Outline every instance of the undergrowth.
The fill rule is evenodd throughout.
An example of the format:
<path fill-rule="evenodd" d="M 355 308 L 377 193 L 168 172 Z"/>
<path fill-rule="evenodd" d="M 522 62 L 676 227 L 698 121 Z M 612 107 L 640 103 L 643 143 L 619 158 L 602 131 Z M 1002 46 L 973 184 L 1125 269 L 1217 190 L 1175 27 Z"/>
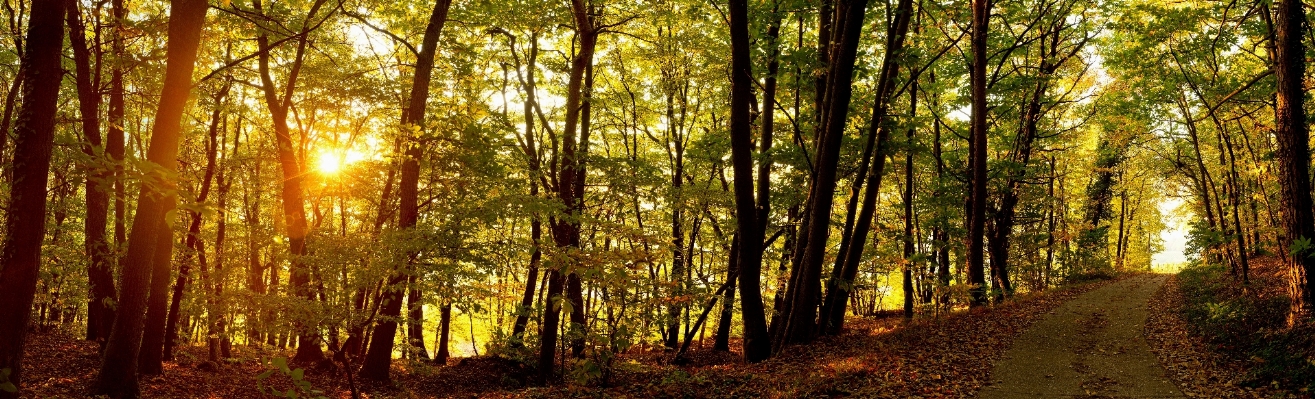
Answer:
<path fill-rule="evenodd" d="M 1315 331 L 1310 325 L 1297 328 L 1286 328 L 1285 319 L 1289 298 L 1286 293 L 1281 271 L 1277 270 L 1277 262 L 1268 262 L 1270 267 L 1256 267 L 1250 285 L 1245 285 L 1233 277 L 1224 266 L 1198 263 L 1190 265 L 1178 274 L 1184 300 L 1180 311 L 1194 334 L 1200 335 L 1220 353 L 1248 365 L 1244 385 L 1253 387 L 1267 385 L 1278 388 L 1305 391 L 1315 388 Z"/>

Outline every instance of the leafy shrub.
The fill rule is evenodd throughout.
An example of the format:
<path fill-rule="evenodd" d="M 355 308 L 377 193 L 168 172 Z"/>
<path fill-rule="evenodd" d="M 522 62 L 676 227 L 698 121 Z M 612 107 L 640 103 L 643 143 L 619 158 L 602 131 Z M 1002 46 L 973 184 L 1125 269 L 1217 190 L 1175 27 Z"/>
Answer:
<path fill-rule="evenodd" d="M 11 393 L 16 393 L 17 389 L 16 385 L 9 381 L 9 375 L 11 374 L 12 370 L 8 368 L 0 369 L 0 391 Z"/>
<path fill-rule="evenodd" d="M 1228 357 L 1251 363 L 1243 383 L 1252 386 L 1276 384 L 1285 389 L 1315 389 L 1315 365 L 1311 359 L 1315 329 L 1311 327 L 1287 328 L 1285 320 L 1289 299 L 1286 295 L 1277 294 L 1282 288 L 1271 286 L 1282 282 L 1258 279 L 1256 287 L 1240 287 L 1222 265 L 1194 263 L 1178 274 L 1185 301 L 1180 311 L 1194 333 L 1200 335 Z"/>
<path fill-rule="evenodd" d="M 266 371 L 257 376 L 257 388 L 263 394 L 275 397 L 298 399 L 296 398 L 327 399 L 323 391 L 314 389 L 311 383 L 304 379 L 304 368 L 290 369 L 286 358 L 275 358 L 265 363 Z M 281 391 L 265 384 L 275 373 L 279 373 L 291 382 L 292 387 L 285 391 Z"/>

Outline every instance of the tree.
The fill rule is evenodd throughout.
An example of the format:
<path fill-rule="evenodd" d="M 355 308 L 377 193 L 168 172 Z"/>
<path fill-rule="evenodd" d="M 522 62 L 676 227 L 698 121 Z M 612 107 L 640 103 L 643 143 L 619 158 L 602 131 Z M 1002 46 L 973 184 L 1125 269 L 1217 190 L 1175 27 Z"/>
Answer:
<path fill-rule="evenodd" d="M 153 261 L 159 236 L 164 235 L 165 215 L 173 207 L 166 195 L 175 186 L 170 176 L 176 162 L 182 117 L 191 88 L 192 76 L 208 3 L 200 0 L 171 0 L 168 28 L 165 74 L 159 103 L 155 115 L 147 158 L 150 163 L 152 180 L 143 184 L 128 243 L 120 284 L 121 290 L 113 329 L 107 343 L 93 392 L 116 398 L 138 397 L 139 393 L 137 381 L 137 363 L 149 287 L 152 277 Z"/>
<path fill-rule="evenodd" d="M 100 113 L 101 95 L 97 87 L 100 81 L 100 64 L 96 65 L 94 72 L 91 66 L 92 55 L 88 45 L 79 7 L 77 1 L 69 1 L 66 12 L 70 47 L 72 47 L 75 64 L 76 85 L 82 122 L 83 152 L 89 158 L 86 185 L 86 220 L 84 224 L 85 245 L 90 262 L 88 266 L 88 278 L 91 293 L 88 304 L 87 340 L 102 341 L 109 333 L 112 311 L 108 304 L 115 296 L 112 268 L 113 263 L 106 233 L 109 199 L 108 195 L 113 175 L 107 164 L 100 129 Z M 96 58 L 100 57 L 101 48 L 96 46 Z"/>
<path fill-rule="evenodd" d="M 731 37 L 731 106 L 730 123 L 732 162 L 734 174 L 734 191 L 739 239 L 737 258 L 738 264 L 734 266 L 738 271 L 743 323 L 743 353 L 748 362 L 760 362 L 771 356 L 771 345 L 761 293 L 760 280 L 763 254 L 762 243 L 765 235 L 764 220 L 759 220 L 754 195 L 752 163 L 752 147 L 750 106 L 754 100 L 751 90 L 753 80 L 748 29 L 748 8 L 746 0 L 730 0 L 728 9 Z"/>
<path fill-rule="evenodd" d="M 576 53 L 571 59 L 567 93 L 565 125 L 562 133 L 558 175 L 555 180 L 558 197 L 565 207 L 565 214 L 557 218 L 552 227 L 552 235 L 558 251 L 566 251 L 551 266 L 548 271 L 547 301 L 542 322 L 541 341 L 538 363 L 539 379 L 545 382 L 553 376 L 560 315 L 563 301 L 570 301 L 572 312 L 572 324 L 583 327 L 583 301 L 581 297 L 581 284 L 578 274 L 572 271 L 562 271 L 572 266 L 561 262 L 571 256 L 571 251 L 580 249 L 580 225 L 582 216 L 585 169 L 582 160 L 588 153 L 588 103 L 584 98 L 586 94 L 586 74 L 591 69 L 600 31 L 593 16 L 599 14 L 582 0 L 571 0 L 571 8 L 578 41 Z M 580 352 L 573 348 L 573 352 L 578 356 Z"/>
<path fill-rule="evenodd" d="M 1309 165 L 1309 144 L 1304 103 L 1305 49 L 1302 40 L 1305 12 L 1301 1 L 1281 0 L 1275 3 L 1274 34 L 1275 49 L 1273 70 L 1277 79 L 1275 117 L 1275 157 L 1278 162 L 1278 175 L 1282 205 L 1283 237 L 1279 250 L 1292 252 L 1287 264 L 1290 304 L 1287 319 L 1289 325 L 1300 325 L 1310 317 L 1312 309 L 1312 293 L 1315 289 L 1315 282 L 1309 277 L 1315 265 L 1315 257 L 1309 256 L 1310 242 L 1315 236 L 1315 220 L 1312 216 L 1312 208 Z"/>
<path fill-rule="evenodd" d="M 307 254 L 306 242 L 308 231 L 305 209 L 305 194 L 303 190 L 304 169 L 299 160 L 288 123 L 288 115 L 292 108 L 297 79 L 304 63 L 309 40 L 309 33 L 319 26 L 314 21 L 327 0 L 317 0 L 311 6 L 296 37 L 297 46 L 281 96 L 276 87 L 270 72 L 271 46 L 267 28 L 262 26 L 257 38 L 260 76 L 265 102 L 271 116 L 275 133 L 279 163 L 283 178 L 280 192 L 283 206 L 283 213 L 291 258 L 289 270 L 293 295 L 311 302 L 316 298 L 310 289 L 310 274 L 302 258 Z M 301 362 L 317 362 L 325 358 L 320 345 L 322 340 L 318 332 L 319 326 L 307 326 L 297 321 L 297 352 L 293 360 Z M 253 0 L 253 9 L 263 14 L 262 0 Z M 326 22 L 329 16 L 325 16 L 318 23 Z"/>
<path fill-rule="evenodd" d="M 988 176 L 987 165 L 987 138 L 988 134 L 987 115 L 987 81 L 986 68 L 988 60 L 986 48 L 991 8 L 991 0 L 972 0 L 971 51 L 971 136 L 969 168 L 970 172 L 970 190 L 967 220 L 968 231 L 967 244 L 967 259 L 968 281 L 972 286 L 972 306 L 979 306 L 986 304 L 984 265 L 984 231 L 987 217 L 986 210 Z"/>
<path fill-rule="evenodd" d="M 774 347 L 780 347 L 790 343 L 806 343 L 812 341 L 817 329 L 817 309 L 820 296 L 820 278 L 830 230 L 834 189 L 837 184 L 837 169 L 840 159 L 841 142 L 848 118 L 849 105 L 853 94 L 852 83 L 858 47 L 864 23 L 867 6 L 867 0 L 842 0 L 837 2 L 834 25 L 834 36 L 830 41 L 825 100 L 823 109 L 825 114 L 818 129 L 819 135 L 813 162 L 814 173 L 809 189 L 807 213 L 804 218 L 806 226 L 795 248 L 799 256 L 785 298 L 785 305 L 774 318 Z"/>
<path fill-rule="evenodd" d="M 39 0 L 33 2 L 27 35 L 27 49 L 22 59 L 22 68 L 29 72 L 23 75 L 23 101 L 15 128 L 14 182 L 11 187 L 3 248 L 0 258 L 0 320 L 7 320 L 0 324 L 0 369 L 11 370 L 8 380 L 21 388 L 23 351 L 39 274 L 41 247 L 46 226 L 46 193 L 55 129 L 55 119 L 61 77 L 60 56 L 63 44 L 63 19 L 66 4 L 65 0 Z M 17 394 L 0 390 L 0 398 L 17 398 Z"/>
<path fill-rule="evenodd" d="M 410 98 L 402 118 L 401 127 L 407 131 L 408 140 L 403 156 L 399 193 L 401 203 L 399 229 L 410 229 L 415 227 L 418 219 L 418 189 L 420 168 L 419 163 L 424 156 L 423 144 L 416 135 L 425 128 L 425 113 L 438 40 L 449 11 L 451 0 L 438 0 L 433 9 L 417 57 L 415 73 L 410 91 Z M 360 373 L 363 377 L 384 381 L 389 380 L 389 372 L 397 323 L 401 308 L 403 286 L 408 276 L 415 273 L 410 264 L 391 275 L 382 301 L 381 314 L 384 318 L 374 329 L 372 340 Z"/>

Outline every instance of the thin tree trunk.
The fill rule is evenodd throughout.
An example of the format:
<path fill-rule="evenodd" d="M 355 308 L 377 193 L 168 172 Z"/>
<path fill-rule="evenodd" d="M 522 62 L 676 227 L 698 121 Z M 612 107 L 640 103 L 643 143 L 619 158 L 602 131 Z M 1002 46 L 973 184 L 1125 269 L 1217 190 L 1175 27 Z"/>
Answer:
<path fill-rule="evenodd" d="M 556 191 L 562 203 L 566 208 L 567 217 L 554 219 L 552 235 L 557 247 L 567 249 L 580 247 L 580 221 L 582 202 L 583 182 L 579 181 L 584 171 L 581 160 L 587 150 L 587 141 L 582 138 L 588 130 L 581 128 L 582 112 L 586 107 L 585 95 L 586 73 L 592 63 L 599 33 L 594 26 L 593 15 L 597 15 L 598 10 L 593 10 L 582 0 L 572 0 L 571 4 L 578 43 L 577 52 L 572 60 L 567 90 L 565 125 L 562 134 L 559 166 Z M 574 310 L 572 324 L 582 324 L 575 320 L 574 313 L 583 311 L 580 301 L 580 283 L 575 272 L 563 276 L 561 264 L 553 264 L 547 273 L 549 282 L 541 335 L 541 343 L 538 362 L 539 381 L 545 383 L 555 375 L 554 367 L 560 323 L 561 299 L 570 301 Z M 564 292 L 567 298 L 560 298 Z"/>
<path fill-rule="evenodd" d="M 537 68 L 538 46 L 538 37 L 536 33 L 531 35 L 531 46 L 525 69 L 527 70 L 523 87 L 527 99 L 524 103 L 525 143 L 525 150 L 529 167 L 530 196 L 538 199 L 542 177 L 541 167 L 542 163 L 536 141 L 534 130 L 535 81 Z M 539 281 L 539 270 L 542 260 L 542 219 L 536 212 L 531 221 L 531 240 L 533 248 L 528 268 L 524 291 L 513 329 L 511 343 L 515 347 L 524 347 L 523 339 L 534 305 L 535 288 Z"/>
<path fill-rule="evenodd" d="M 903 250 L 904 260 L 902 270 L 904 298 L 904 317 L 907 321 L 914 317 L 914 299 L 913 292 L 914 288 L 912 272 L 914 268 L 915 256 L 914 239 L 914 161 L 915 143 L 914 139 L 916 128 L 911 126 L 907 130 L 906 136 L 905 159 L 904 224 Z M 910 90 L 910 115 L 915 119 L 917 114 L 917 99 L 918 81 L 913 80 Z"/>
<path fill-rule="evenodd" d="M 858 266 L 864 252 L 875 214 L 877 201 L 886 164 L 885 159 L 889 144 L 890 119 L 887 115 L 899 72 L 900 60 L 913 16 L 913 0 L 900 0 L 894 22 L 887 35 L 886 52 L 880 73 L 876 97 L 867 132 L 870 140 L 875 142 L 875 150 L 870 168 L 865 176 L 855 176 L 856 179 L 867 179 L 863 198 L 849 244 L 844 253 L 838 254 L 829 282 L 818 331 L 825 334 L 838 334 L 843 327 L 845 314 L 853 281 L 857 276 Z M 818 245 L 825 249 L 824 238 Z M 829 194 L 818 198 L 830 198 Z M 855 22 L 861 24 L 861 17 Z M 825 236 L 825 230 L 820 233 Z"/>
<path fill-rule="evenodd" d="M 200 188 L 195 204 L 204 204 L 208 199 L 216 169 L 217 156 L 219 147 L 224 144 L 219 140 L 219 130 L 222 119 L 222 105 L 230 86 L 225 85 L 215 97 L 208 134 L 208 140 L 206 146 L 206 155 L 207 159 Z M 182 300 L 190 280 L 192 255 L 190 253 L 180 265 L 177 279 L 174 286 L 165 327 L 165 340 L 163 344 L 163 359 L 172 361 L 178 335 L 177 326 L 180 316 Z M 186 247 L 200 259 L 200 268 L 206 268 L 204 245 L 200 236 L 203 214 L 194 210 L 190 212 L 190 221 L 185 240 Z"/>
<path fill-rule="evenodd" d="M 718 323 L 714 338 L 714 351 L 730 352 L 729 339 L 733 322 L 736 284 L 739 277 L 740 235 L 738 231 L 733 238 L 727 264 L 727 280 L 728 288 L 724 293 L 725 297 L 723 301 Z"/>
<path fill-rule="evenodd" d="M 817 330 L 817 305 L 821 297 L 820 282 L 829 233 L 842 137 L 845 129 L 852 92 L 852 81 L 858 46 L 867 7 L 867 0 L 840 0 L 837 12 L 836 33 L 837 40 L 833 40 L 834 50 L 828 74 L 826 110 L 822 133 L 813 164 L 815 173 L 809 194 L 810 202 L 809 210 L 805 217 L 807 228 L 801 233 L 802 253 L 797 280 L 791 282 L 786 295 L 787 307 L 781 315 L 785 321 L 774 344 L 781 346 L 790 343 L 811 342 Z"/>
<path fill-rule="evenodd" d="M 85 249 L 90 261 L 88 265 L 88 281 L 90 285 L 90 296 L 88 306 L 88 326 L 86 338 L 90 340 L 103 341 L 108 334 L 110 326 L 107 318 L 108 302 L 113 300 L 115 291 L 113 280 L 111 253 L 106 236 L 108 209 L 108 191 L 112 176 L 109 169 L 101 162 L 103 154 L 99 113 L 101 96 L 94 82 L 99 80 L 99 65 L 93 71 L 90 54 L 78 2 L 69 0 L 66 11 L 69 30 L 69 43 L 72 48 L 76 67 L 76 82 L 82 126 L 83 143 L 82 150 L 92 161 L 87 167 L 86 190 L 86 218 L 84 224 Z"/>

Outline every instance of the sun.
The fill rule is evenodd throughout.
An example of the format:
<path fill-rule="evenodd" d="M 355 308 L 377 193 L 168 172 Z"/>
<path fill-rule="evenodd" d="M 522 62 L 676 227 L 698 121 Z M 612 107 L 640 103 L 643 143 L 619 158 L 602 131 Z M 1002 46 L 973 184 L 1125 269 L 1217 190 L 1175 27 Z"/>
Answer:
<path fill-rule="evenodd" d="M 344 165 L 344 160 L 341 154 L 330 152 L 320 153 L 317 159 L 316 164 L 317 170 L 324 175 L 335 175 L 343 169 Z"/>
<path fill-rule="evenodd" d="M 319 153 L 316 158 L 315 163 L 316 170 L 323 175 L 336 175 L 352 164 L 365 159 L 366 155 L 352 149 L 344 151 L 324 151 Z"/>

